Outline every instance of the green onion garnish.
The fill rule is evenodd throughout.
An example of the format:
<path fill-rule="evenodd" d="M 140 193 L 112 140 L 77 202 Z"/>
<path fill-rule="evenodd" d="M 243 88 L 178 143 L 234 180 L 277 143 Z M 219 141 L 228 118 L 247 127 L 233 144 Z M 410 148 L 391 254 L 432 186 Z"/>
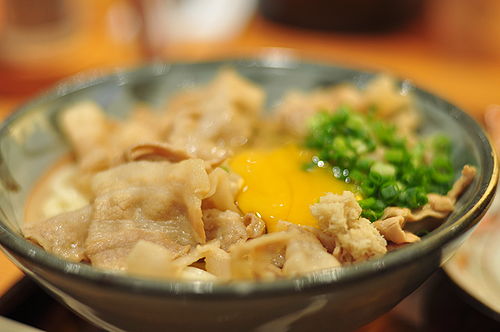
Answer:
<path fill-rule="evenodd" d="M 309 131 L 305 141 L 306 147 L 317 151 L 316 157 L 333 170 L 332 174 L 338 178 L 358 185 L 364 198 L 359 202 L 363 210 L 362 216 L 374 221 L 381 217 L 384 209 L 389 206 L 407 207 L 411 209 L 419 208 L 427 203 L 427 194 L 432 192 L 444 195 L 451 188 L 455 176 L 451 158 L 451 140 L 445 136 L 438 135 L 429 140 L 421 140 L 410 146 L 406 139 L 398 134 L 394 125 L 377 119 L 374 111 L 366 115 L 354 112 L 344 105 L 334 113 L 319 112 L 311 119 Z M 316 161 L 309 167 L 318 167 Z"/>

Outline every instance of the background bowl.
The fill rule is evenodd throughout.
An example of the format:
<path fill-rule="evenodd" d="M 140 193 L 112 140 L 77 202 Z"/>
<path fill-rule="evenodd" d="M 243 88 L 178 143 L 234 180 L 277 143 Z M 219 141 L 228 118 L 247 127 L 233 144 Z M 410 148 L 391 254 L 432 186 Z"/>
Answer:
<path fill-rule="evenodd" d="M 477 177 L 458 202 L 456 209 L 442 225 L 425 237 L 422 241 L 388 254 L 382 258 L 343 268 L 319 272 L 304 277 L 260 283 L 246 282 L 223 284 L 204 282 L 158 281 L 124 276 L 96 269 L 84 264 L 67 262 L 26 241 L 20 234 L 19 224 L 22 220 L 25 201 L 35 182 L 49 166 L 69 149 L 55 121 L 61 109 L 79 99 L 91 99 L 101 104 L 108 114 L 124 117 L 138 100 L 159 107 L 169 95 L 181 88 L 205 82 L 212 78 L 221 66 L 230 65 L 244 76 L 262 86 L 269 94 L 268 105 L 274 104 L 285 91 L 291 89 L 308 89 L 348 81 L 362 87 L 374 74 L 329 65 L 305 63 L 285 57 L 276 58 L 264 57 L 257 59 L 235 60 L 200 63 L 155 64 L 134 71 L 88 80 L 76 78 L 57 87 L 51 92 L 27 104 L 9 118 L 0 130 L 0 246 L 21 269 L 66 305 L 95 324 L 111 331 L 215 330 L 234 331 L 251 330 L 272 331 L 309 330 L 315 328 L 340 331 L 354 329 L 374 319 L 390 309 L 414 290 L 449 258 L 470 233 L 487 209 L 493 197 L 498 177 L 496 158 L 488 139 L 479 125 L 466 114 L 447 102 L 404 81 L 399 82 L 401 89 L 414 94 L 417 106 L 423 111 L 423 135 L 437 131 L 445 132 L 454 141 L 453 160 L 458 174 L 462 164 L 469 163 L 478 167 Z"/>

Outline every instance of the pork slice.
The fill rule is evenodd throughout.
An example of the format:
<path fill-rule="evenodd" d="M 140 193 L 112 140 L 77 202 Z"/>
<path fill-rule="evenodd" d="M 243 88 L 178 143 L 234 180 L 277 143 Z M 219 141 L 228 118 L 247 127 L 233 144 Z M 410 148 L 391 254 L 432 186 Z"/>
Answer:
<path fill-rule="evenodd" d="M 385 219 L 390 216 L 402 215 L 407 222 L 416 222 L 427 218 L 442 219 L 446 218 L 454 209 L 456 200 L 471 183 L 477 171 L 475 167 L 469 165 L 465 165 L 462 170 L 462 174 L 455 182 L 451 190 L 445 195 L 440 195 L 433 193 L 428 194 L 428 203 L 419 209 L 412 211 L 407 210 L 409 209 L 401 210 L 401 208 L 392 207 L 384 209 L 384 214 L 381 219 Z"/>
<path fill-rule="evenodd" d="M 311 272 L 329 268 L 335 268 L 340 266 L 340 263 L 332 254 L 328 253 L 321 243 L 313 234 L 306 231 L 297 233 L 297 236 L 289 241 L 286 250 L 285 257 L 285 262 L 283 266 L 283 273 L 287 276 L 296 276 Z"/>
<path fill-rule="evenodd" d="M 166 116 L 171 124 L 165 140 L 171 144 L 184 149 L 194 156 L 206 160 L 218 159 L 227 157 L 232 149 L 245 144 L 254 131 L 259 114 L 262 109 L 264 94 L 260 88 L 240 77 L 232 70 L 222 70 L 212 83 L 180 94 L 172 99 L 167 108 Z"/>
<path fill-rule="evenodd" d="M 163 186 L 167 187 L 173 185 L 181 186 L 192 192 L 194 191 L 201 198 L 205 197 L 210 188 L 209 179 L 202 160 L 198 159 L 189 159 L 178 163 L 142 161 L 127 163 L 96 174 L 92 180 L 92 189 L 95 196 L 114 190 L 125 189 L 130 187 L 147 186 Z"/>
<path fill-rule="evenodd" d="M 420 240 L 420 238 L 412 233 L 404 230 L 403 229 L 405 222 L 405 218 L 402 216 L 394 216 L 384 219 L 375 221 L 373 224 L 377 229 L 384 237 L 388 241 L 398 244 L 409 243 L 415 242 Z"/>
<path fill-rule="evenodd" d="M 454 199 L 448 196 L 444 196 L 436 194 L 431 193 L 427 195 L 428 199 L 428 203 L 431 209 L 436 211 L 443 212 L 449 212 L 453 211 L 454 207 Z"/>
<path fill-rule="evenodd" d="M 152 186 L 165 184 L 169 172 L 172 167 L 171 163 L 165 162 L 160 162 L 141 161 L 137 162 L 133 162 L 117 166 L 102 172 L 97 173 L 93 178 L 91 183 L 93 195 L 96 197 L 111 191 L 126 189 L 130 187 L 148 186 Z"/>
<path fill-rule="evenodd" d="M 296 234 L 296 232 L 288 231 L 283 231 L 279 232 L 269 233 L 256 238 L 245 242 L 236 244 L 230 248 L 231 262 L 231 274 L 234 279 L 274 279 L 283 276 L 282 268 L 285 261 L 285 253 L 287 244 Z"/>
<path fill-rule="evenodd" d="M 186 281 L 216 281 L 218 277 L 214 275 L 201 268 L 196 267 L 192 266 L 186 266 L 181 272 L 178 278 L 181 280 Z"/>
<path fill-rule="evenodd" d="M 314 91 L 307 93 L 296 91 L 292 91 L 285 95 L 282 101 L 273 112 L 274 120 L 280 129 L 295 136 L 301 137 L 307 135 L 309 120 L 314 114 L 324 111 L 332 112 L 342 105 L 350 105 L 355 109 L 364 109 L 364 102 L 361 93 L 353 86 L 347 84 Z"/>
<path fill-rule="evenodd" d="M 182 238 L 190 238 L 189 234 L 185 234 L 176 227 L 169 221 L 135 220 L 96 220 L 91 222 L 85 244 L 85 254 L 90 260 L 93 266 L 117 270 L 125 270 L 127 257 L 134 246 L 141 240 L 152 242 L 162 246 L 169 250 L 174 258 L 185 253 L 189 250 L 190 245 L 182 245 Z"/>
<path fill-rule="evenodd" d="M 87 206 L 74 211 L 63 213 L 43 221 L 37 221 L 24 224 L 22 230 L 25 237 L 38 244 L 47 251 L 70 261 L 77 262 L 87 259 L 84 244 L 87 237 L 92 211 L 91 206 Z"/>
<path fill-rule="evenodd" d="M 281 102 L 273 112 L 274 120 L 277 123 L 279 128 L 285 132 L 301 137 L 307 135 L 308 125 L 308 119 L 321 109 L 326 109 L 330 110 L 330 105 L 318 109 L 313 105 L 311 105 L 311 98 L 305 93 L 297 91 L 292 91 L 287 93 Z"/>
<path fill-rule="evenodd" d="M 100 107 L 100 106 L 93 102 L 88 101 L 75 104 L 63 111 L 59 120 L 62 130 L 69 141 L 76 155 L 80 169 L 84 172 L 88 172 L 93 173 L 107 168 L 110 164 L 110 160 L 107 141 L 109 133 L 115 131 L 116 123 L 108 119 Z"/>
<path fill-rule="evenodd" d="M 215 241 L 202 245 L 197 246 L 180 256 L 165 247 L 149 241 L 139 240 L 128 254 L 126 261 L 126 269 L 128 273 L 149 277 L 188 280 L 214 280 L 218 278 L 226 281 L 230 277 L 229 262 L 229 254 L 219 247 L 219 243 Z M 197 262 L 204 259 L 205 261 L 205 271 L 199 267 L 194 266 Z"/>
<path fill-rule="evenodd" d="M 160 116 L 144 108 L 137 108 L 132 113 L 129 118 L 124 121 L 118 123 L 115 130 L 108 137 L 108 145 L 115 151 L 117 155 L 121 155 L 128 147 L 142 143 L 160 140 L 161 129 Z"/>
<path fill-rule="evenodd" d="M 151 142 L 145 143 L 131 145 L 125 152 L 125 156 L 124 157 L 126 161 L 132 161 L 147 160 L 154 161 L 163 160 L 171 162 L 177 162 L 193 158 L 186 150 L 172 145 L 168 143 L 162 142 Z"/>
<path fill-rule="evenodd" d="M 337 247 L 336 238 L 332 237 L 331 234 L 325 232 L 315 227 L 307 226 L 301 226 L 301 227 L 315 236 L 321 243 L 326 250 L 330 253 L 334 252 L 335 248 Z"/>
<path fill-rule="evenodd" d="M 454 210 L 456 200 L 470 184 L 475 176 L 476 172 L 477 172 L 475 167 L 469 165 L 465 165 L 462 170 L 461 175 L 455 182 L 451 190 L 445 196 L 436 194 L 428 194 L 428 203 L 418 210 L 412 212 L 412 214 L 408 216 L 407 221 L 418 221 L 427 218 L 443 219 Z"/>
<path fill-rule="evenodd" d="M 222 249 L 228 251 L 231 246 L 237 243 L 246 241 L 248 239 L 247 230 L 240 214 L 230 210 L 222 211 L 215 209 L 203 210 L 203 217 L 204 227 L 206 234 L 206 238 L 208 241 L 213 240 L 219 240 Z"/>
<path fill-rule="evenodd" d="M 126 253 L 125 268 L 124 268 L 129 274 L 158 278 L 165 278 L 172 277 L 180 273 L 180 270 L 175 269 L 172 263 L 176 256 L 176 254 L 167 248 L 159 244 L 141 239 L 133 246 L 131 250 Z"/>
<path fill-rule="evenodd" d="M 246 228 L 247 236 L 251 239 L 259 237 L 266 233 L 266 225 L 264 221 L 254 213 L 247 213 L 243 218 L 243 223 L 245 224 Z"/>
<path fill-rule="evenodd" d="M 189 159 L 196 159 L 197 157 L 191 153 L 190 153 L 184 148 L 165 142 L 152 141 L 144 143 L 130 145 L 124 152 L 123 158 L 126 162 L 143 160 L 154 161 L 161 161 L 178 162 Z M 223 163 L 228 155 L 224 154 L 214 158 L 205 161 L 205 168 L 208 173 Z"/>
<path fill-rule="evenodd" d="M 449 197 L 431 193 L 427 195 L 428 199 L 428 203 L 419 209 L 412 211 L 408 208 L 394 207 L 387 207 L 379 221 L 381 221 L 395 217 L 402 217 L 405 222 L 416 222 L 427 218 L 444 219 L 454 208 L 454 201 Z"/>
<path fill-rule="evenodd" d="M 428 199 L 433 203 L 429 203 L 418 209 L 412 211 L 408 208 L 392 207 L 387 207 L 384 211 L 382 217 L 378 221 L 382 221 L 391 218 L 396 217 L 400 217 L 404 218 L 405 222 L 417 222 L 427 218 L 442 219 L 446 217 L 451 211 L 447 207 L 449 203 L 449 197 L 432 194 L 429 194 L 430 198 Z M 444 204 L 440 205 L 441 198 L 443 198 Z M 437 204 L 437 209 L 433 208 L 436 206 Z"/>
<path fill-rule="evenodd" d="M 410 95 L 401 93 L 400 88 L 393 77 L 381 75 L 370 81 L 365 90 L 364 98 L 367 105 L 375 105 L 377 108 L 377 115 L 384 117 L 390 117 L 394 116 L 401 111 L 405 111 L 408 110 L 411 103 L 411 99 Z"/>
<path fill-rule="evenodd" d="M 449 213 L 449 211 L 437 211 L 431 208 L 430 205 L 426 205 L 422 207 L 422 208 L 412 212 L 406 219 L 406 221 L 411 222 L 417 222 L 428 218 L 439 219 L 444 219 Z"/>
<path fill-rule="evenodd" d="M 139 221 L 143 220 L 162 221 L 167 221 L 172 229 L 180 235 L 177 242 L 183 245 L 192 245 L 205 242 L 205 236 L 201 208 L 201 200 L 195 196 L 193 192 L 187 192 L 180 185 L 168 188 L 156 187 L 133 187 L 126 189 L 113 191 L 97 197 L 93 205 L 94 209 L 93 220 L 134 220 Z"/>
<path fill-rule="evenodd" d="M 76 154 L 80 169 L 87 173 L 94 173 L 119 164 L 123 162 L 122 154 L 130 145 L 142 142 L 153 141 L 160 139 L 161 127 L 156 114 L 144 109 L 135 109 L 128 120 L 121 122 L 109 119 L 99 106 L 92 102 L 80 102 L 64 111 L 60 118 L 61 127 L 72 145 Z"/>
<path fill-rule="evenodd" d="M 427 218 L 442 219 L 446 218 L 454 209 L 456 200 L 472 181 L 476 173 L 476 169 L 470 165 L 465 165 L 462 171 L 462 175 L 454 184 L 452 188 L 447 195 L 441 195 L 433 193 L 428 194 L 428 203 L 422 207 L 412 211 L 408 208 L 392 207 L 386 208 L 380 220 L 375 221 L 373 224 L 384 237 L 387 240 L 398 245 L 415 242 L 421 240 L 418 236 L 408 231 L 404 230 L 404 226 L 406 222 L 416 222 Z"/>
<path fill-rule="evenodd" d="M 478 170 L 474 167 L 469 165 L 465 165 L 462 170 L 460 178 L 455 182 L 452 188 L 447 194 L 447 196 L 455 200 L 457 199 L 470 184 L 473 180 Z"/>
<path fill-rule="evenodd" d="M 386 208 L 385 208 L 382 216 L 381 219 L 386 219 L 391 217 L 400 216 L 404 217 L 405 219 L 411 214 L 411 210 L 409 208 L 397 207 L 388 207 Z"/>
<path fill-rule="evenodd" d="M 230 254 L 226 251 L 220 248 L 215 247 L 210 250 L 206 252 L 205 259 L 205 267 L 206 271 L 217 277 L 218 279 L 223 281 L 231 279 L 231 258 Z"/>
<path fill-rule="evenodd" d="M 126 269 L 128 273 L 144 276 L 158 278 L 189 280 L 215 280 L 216 276 L 202 269 L 190 265 L 185 258 L 187 256 L 193 256 L 189 253 L 176 259 L 172 252 L 163 246 L 148 241 L 140 240 L 132 249 L 128 255 L 126 261 Z"/>
<path fill-rule="evenodd" d="M 230 210 L 235 212 L 239 211 L 235 203 L 237 194 L 242 186 L 243 181 L 239 176 L 233 173 L 230 173 L 221 168 L 217 168 L 209 173 L 210 190 L 203 202 L 203 208 L 213 208 L 224 211 L 225 210 Z"/>

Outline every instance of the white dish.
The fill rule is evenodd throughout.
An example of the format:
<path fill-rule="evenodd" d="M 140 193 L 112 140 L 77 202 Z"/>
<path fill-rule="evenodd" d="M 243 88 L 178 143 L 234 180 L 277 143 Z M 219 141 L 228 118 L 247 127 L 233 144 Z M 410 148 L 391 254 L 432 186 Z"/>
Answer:
<path fill-rule="evenodd" d="M 491 316 L 497 320 L 500 320 L 500 193 L 497 192 L 496 198 L 487 214 L 482 221 L 469 238 L 458 250 L 453 258 L 444 266 L 444 270 L 454 282 L 476 301 L 470 301 L 480 310 Z"/>

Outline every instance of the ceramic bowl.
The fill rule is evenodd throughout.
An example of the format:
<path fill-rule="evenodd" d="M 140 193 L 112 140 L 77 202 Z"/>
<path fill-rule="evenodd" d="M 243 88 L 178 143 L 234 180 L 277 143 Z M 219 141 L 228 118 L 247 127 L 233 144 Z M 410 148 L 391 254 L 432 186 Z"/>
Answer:
<path fill-rule="evenodd" d="M 494 195 L 498 172 L 495 155 L 487 137 L 479 125 L 463 111 L 434 95 L 415 87 L 407 81 L 399 82 L 401 89 L 414 94 L 416 104 L 422 111 L 423 122 L 422 135 L 439 131 L 451 136 L 454 144 L 453 159 L 458 171 L 466 162 L 478 167 L 477 177 L 458 202 L 457 208 L 442 225 L 424 237 L 422 241 L 389 253 L 381 258 L 342 268 L 324 271 L 297 278 L 267 282 L 238 282 L 227 284 L 208 282 L 161 281 L 130 277 L 96 269 L 84 264 L 67 262 L 26 241 L 20 233 L 19 225 L 23 218 L 23 206 L 35 182 L 54 161 L 69 150 L 55 120 L 58 113 L 67 105 L 81 99 L 91 99 L 102 105 L 107 112 L 116 116 L 124 116 L 136 102 L 145 102 L 158 107 L 174 92 L 184 87 L 205 82 L 212 78 L 220 67 L 230 65 L 244 76 L 262 86 L 269 95 L 268 105 L 273 104 L 287 89 L 309 89 L 349 81 L 362 87 L 374 74 L 325 64 L 306 63 L 285 57 L 264 57 L 256 59 L 195 63 L 155 64 L 132 71 L 88 80 L 80 77 L 60 85 L 50 92 L 28 103 L 5 121 L 0 130 L 0 245 L 9 257 L 30 277 L 77 313 L 104 329 L 112 331 L 178 331 L 193 330 L 242 331 L 249 330 L 268 331 L 351 330 L 369 322 L 389 310 L 414 290 L 452 255 L 485 213 Z"/>

